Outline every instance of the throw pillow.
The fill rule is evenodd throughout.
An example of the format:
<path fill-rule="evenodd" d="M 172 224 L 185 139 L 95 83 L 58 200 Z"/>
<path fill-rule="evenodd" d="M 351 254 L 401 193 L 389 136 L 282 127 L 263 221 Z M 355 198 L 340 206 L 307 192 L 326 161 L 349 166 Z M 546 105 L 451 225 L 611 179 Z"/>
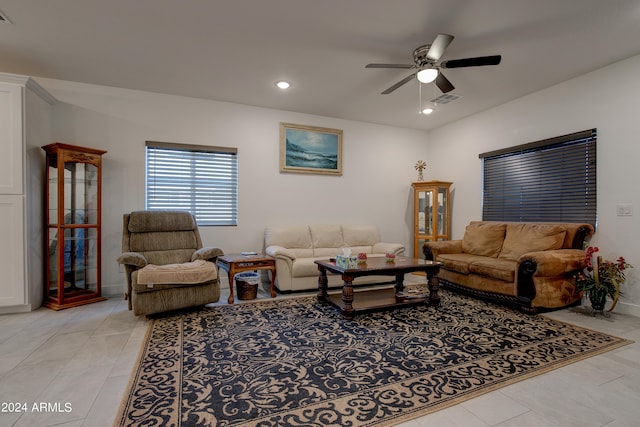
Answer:
<path fill-rule="evenodd" d="M 464 253 L 483 256 L 496 257 L 499 255 L 502 248 L 506 230 L 506 224 L 500 223 L 479 222 L 477 223 L 470 223 L 466 228 L 462 243 L 462 249 Z"/>
<path fill-rule="evenodd" d="M 563 247 L 564 240 L 566 232 L 566 228 L 560 225 L 544 224 L 531 224 L 523 223 L 521 224 L 509 224 L 507 227 L 505 240 L 501 251 L 499 257 L 517 261 L 521 255 L 530 252 L 559 249 Z"/>

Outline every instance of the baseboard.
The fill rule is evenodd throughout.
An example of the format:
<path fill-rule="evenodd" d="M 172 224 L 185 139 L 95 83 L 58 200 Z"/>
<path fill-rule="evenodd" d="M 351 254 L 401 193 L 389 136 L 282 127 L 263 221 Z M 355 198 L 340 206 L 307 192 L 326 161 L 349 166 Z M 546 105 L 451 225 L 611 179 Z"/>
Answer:
<path fill-rule="evenodd" d="M 32 311 L 32 308 L 30 304 L 24 304 L 26 305 L 21 305 L 5 307 L 1 307 L 0 310 L 0 314 L 1 314 L 24 313 Z"/>
<path fill-rule="evenodd" d="M 615 308 L 614 307 L 614 312 L 619 313 L 640 317 L 640 306 L 635 304 L 631 304 L 619 301 L 618 302 Z"/>
<path fill-rule="evenodd" d="M 122 298 L 126 290 L 126 285 L 119 283 L 115 283 L 113 284 L 101 284 L 101 295 L 108 298 L 112 298 L 117 297 Z"/>

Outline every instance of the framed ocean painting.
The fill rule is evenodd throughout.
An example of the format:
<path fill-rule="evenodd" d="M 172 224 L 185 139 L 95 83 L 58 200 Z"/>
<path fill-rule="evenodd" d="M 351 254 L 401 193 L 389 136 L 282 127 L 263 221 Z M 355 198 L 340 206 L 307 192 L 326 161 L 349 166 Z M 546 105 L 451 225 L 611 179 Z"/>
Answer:
<path fill-rule="evenodd" d="M 342 130 L 284 123 L 280 123 L 280 172 L 342 175 Z"/>

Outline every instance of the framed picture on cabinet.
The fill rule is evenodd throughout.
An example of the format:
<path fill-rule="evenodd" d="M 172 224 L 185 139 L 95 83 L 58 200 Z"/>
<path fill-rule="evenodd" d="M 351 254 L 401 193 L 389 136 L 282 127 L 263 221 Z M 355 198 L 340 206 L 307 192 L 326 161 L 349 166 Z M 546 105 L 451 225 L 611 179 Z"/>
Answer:
<path fill-rule="evenodd" d="M 280 172 L 291 173 L 301 173 L 342 175 L 342 130 L 286 123 L 280 123 Z"/>

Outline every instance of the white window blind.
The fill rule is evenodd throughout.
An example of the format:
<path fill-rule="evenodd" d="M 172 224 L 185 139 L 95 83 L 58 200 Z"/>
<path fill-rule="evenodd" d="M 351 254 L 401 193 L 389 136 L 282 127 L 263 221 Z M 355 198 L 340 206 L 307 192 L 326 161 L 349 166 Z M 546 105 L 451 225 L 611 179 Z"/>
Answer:
<path fill-rule="evenodd" d="M 596 145 L 597 135 L 596 128 L 555 138 L 531 143 L 478 155 L 483 161 L 483 220 L 489 221 L 540 222 L 586 222 L 595 226 L 597 221 L 596 196 Z"/>
<path fill-rule="evenodd" d="M 232 148 L 191 145 L 146 141 L 146 209 L 160 209 L 183 210 L 193 213 L 199 225 L 237 225 L 237 148 Z"/>

